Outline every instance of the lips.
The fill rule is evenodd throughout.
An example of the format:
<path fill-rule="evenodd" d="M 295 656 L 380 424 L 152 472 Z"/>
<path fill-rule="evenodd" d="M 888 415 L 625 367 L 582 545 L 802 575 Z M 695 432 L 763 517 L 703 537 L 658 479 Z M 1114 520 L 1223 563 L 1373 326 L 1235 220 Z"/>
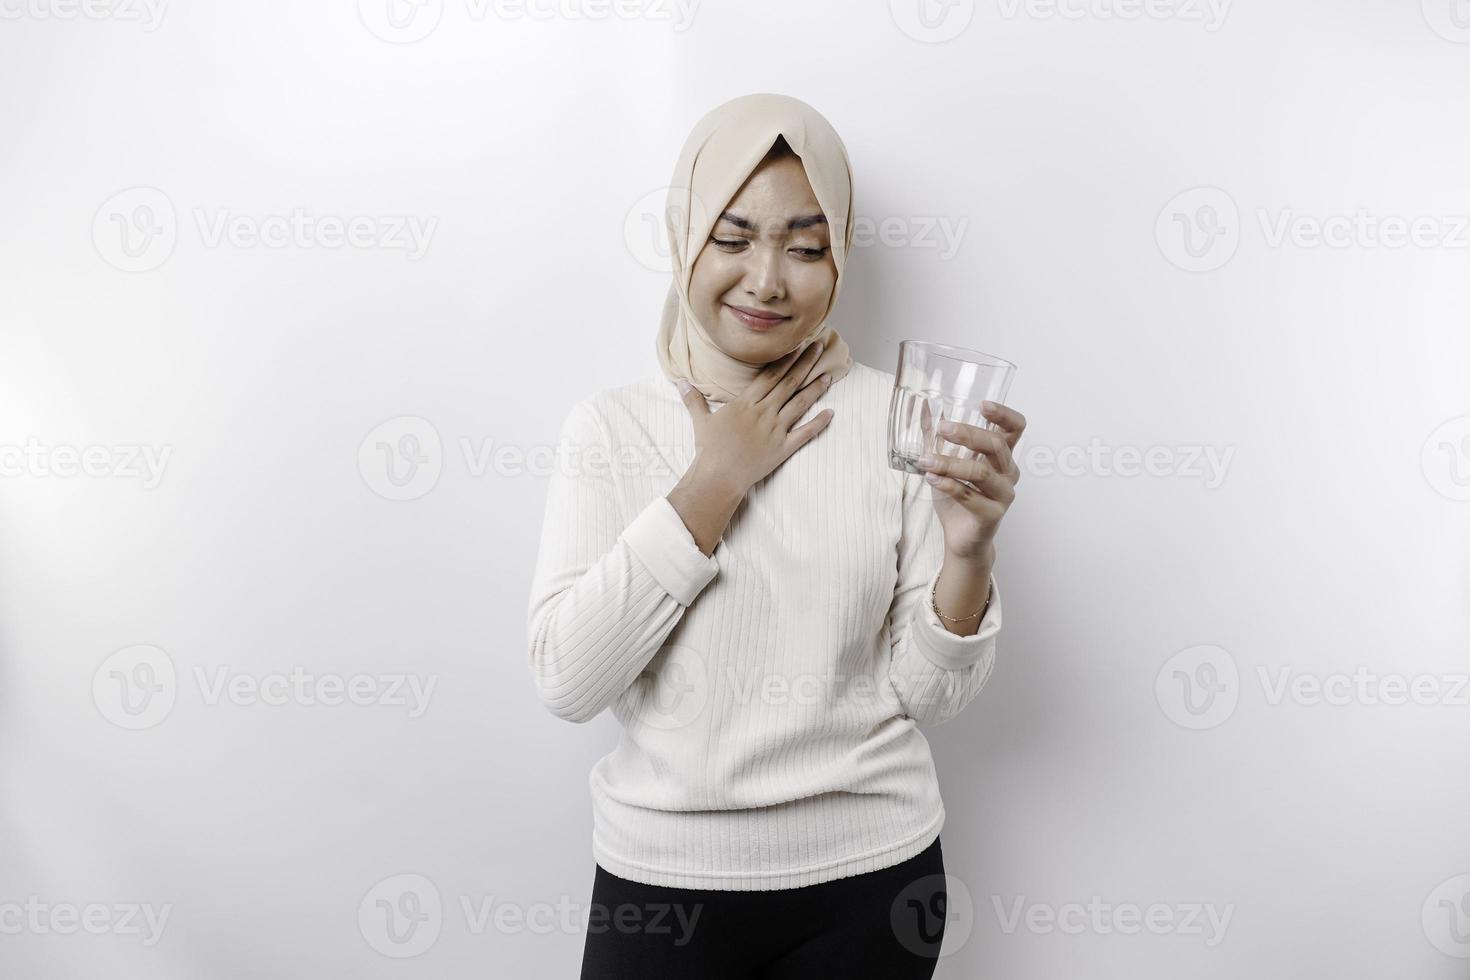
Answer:
<path fill-rule="evenodd" d="M 768 330 L 786 322 L 791 317 L 774 314 L 769 311 L 765 311 L 725 304 L 734 316 L 745 325 L 758 330 Z"/>

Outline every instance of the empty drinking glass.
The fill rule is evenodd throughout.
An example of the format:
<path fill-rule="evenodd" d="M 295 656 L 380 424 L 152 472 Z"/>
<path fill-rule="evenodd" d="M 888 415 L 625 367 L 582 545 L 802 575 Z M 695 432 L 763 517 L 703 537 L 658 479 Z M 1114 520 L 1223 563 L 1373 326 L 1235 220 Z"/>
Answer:
<path fill-rule="evenodd" d="M 938 424 L 946 419 L 983 428 L 998 429 L 981 414 L 981 402 L 988 400 L 1003 404 L 1017 365 L 989 354 L 938 343 L 907 340 L 901 342 L 889 417 L 889 461 L 892 468 L 920 475 L 925 472 L 915 462 L 920 455 L 949 455 L 962 459 L 974 459 L 978 452 L 950 441 L 938 433 Z"/>

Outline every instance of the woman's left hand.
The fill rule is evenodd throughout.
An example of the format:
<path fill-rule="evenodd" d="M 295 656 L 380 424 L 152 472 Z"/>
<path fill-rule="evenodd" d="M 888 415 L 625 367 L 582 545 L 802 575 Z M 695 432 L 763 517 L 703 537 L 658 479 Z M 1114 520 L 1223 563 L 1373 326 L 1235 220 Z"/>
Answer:
<path fill-rule="evenodd" d="M 1000 432 L 948 420 L 941 425 L 934 444 L 940 439 L 977 451 L 976 459 L 965 459 L 943 454 L 922 456 L 917 462 L 933 490 L 934 506 L 943 526 L 946 554 L 960 560 L 981 562 L 993 559 L 994 539 L 1001 521 L 1013 499 L 1020 473 L 1012 454 L 1027 425 L 1023 415 L 1003 405 L 987 402 L 981 413 L 1000 428 Z"/>

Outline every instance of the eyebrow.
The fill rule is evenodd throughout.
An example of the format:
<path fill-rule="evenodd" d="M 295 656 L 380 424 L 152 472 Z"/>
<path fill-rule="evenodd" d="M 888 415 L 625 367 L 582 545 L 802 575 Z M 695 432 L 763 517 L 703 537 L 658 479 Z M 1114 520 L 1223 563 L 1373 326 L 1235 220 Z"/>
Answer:
<path fill-rule="evenodd" d="M 828 223 L 826 218 L 822 213 L 791 219 L 786 228 L 791 231 L 799 230 L 816 225 Z M 727 211 L 720 214 L 720 220 L 726 221 L 740 228 L 751 231 L 758 231 L 754 223 L 732 212 Z"/>

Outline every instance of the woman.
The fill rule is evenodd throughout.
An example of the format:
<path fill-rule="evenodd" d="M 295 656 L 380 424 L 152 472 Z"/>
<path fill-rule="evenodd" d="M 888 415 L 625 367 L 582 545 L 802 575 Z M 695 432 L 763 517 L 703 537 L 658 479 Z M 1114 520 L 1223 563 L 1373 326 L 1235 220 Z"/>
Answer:
<path fill-rule="evenodd" d="M 596 866 L 582 977 L 931 977 L 944 929 L 946 896 L 939 836 L 945 813 L 928 744 L 916 725 L 951 719 L 976 696 L 991 672 L 1002 617 L 992 572 L 995 536 L 1019 475 L 1010 455 L 1026 423 L 1004 405 L 986 411 L 1003 432 L 962 425 L 946 439 L 980 451 L 974 460 L 940 455 L 923 478 L 888 468 L 885 431 L 893 375 L 853 361 L 844 341 L 827 322 L 853 240 L 851 172 L 844 145 L 825 118 L 799 99 L 758 93 L 721 105 L 696 124 L 677 164 L 666 213 L 675 273 L 658 336 L 659 375 L 596 393 L 574 405 L 561 431 L 566 463 L 552 478 L 530 606 L 530 666 L 542 701 L 558 716 L 581 723 L 610 706 L 624 728 L 617 746 L 590 772 Z"/>

